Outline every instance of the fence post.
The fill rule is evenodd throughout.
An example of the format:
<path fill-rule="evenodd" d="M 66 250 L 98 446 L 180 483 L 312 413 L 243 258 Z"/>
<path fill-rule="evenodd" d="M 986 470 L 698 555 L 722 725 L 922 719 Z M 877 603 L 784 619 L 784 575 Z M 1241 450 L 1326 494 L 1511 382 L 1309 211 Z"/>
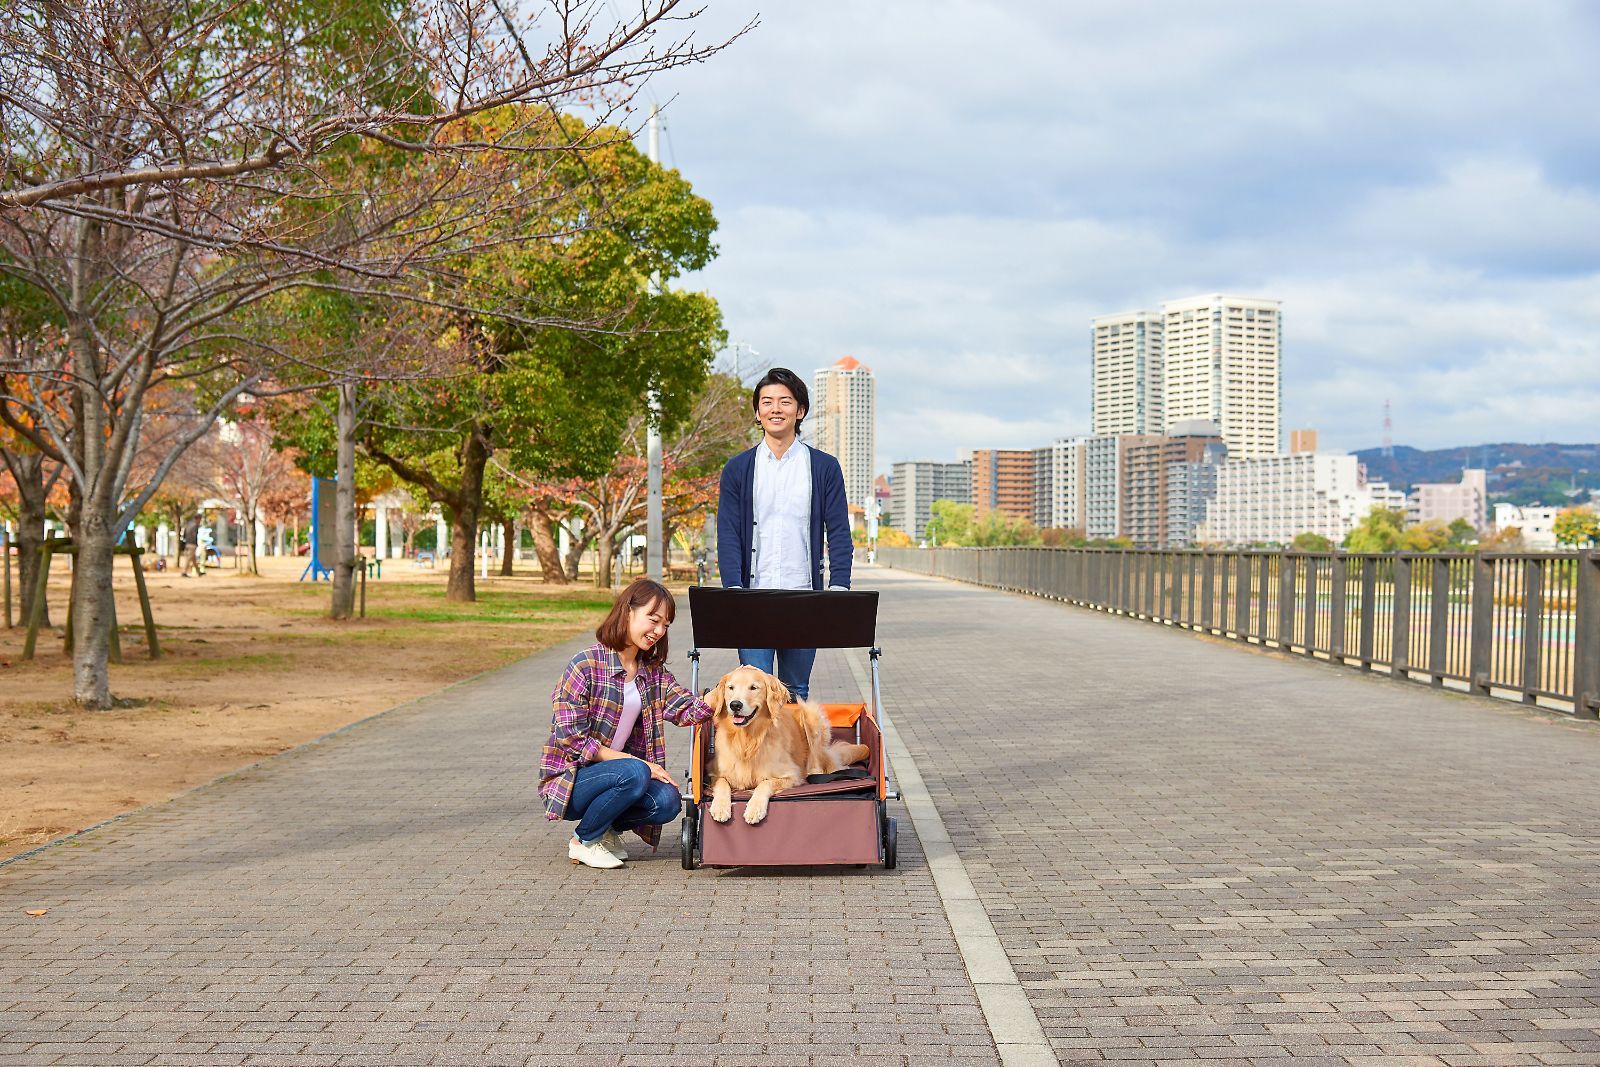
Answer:
<path fill-rule="evenodd" d="M 1331 584 L 1329 646 L 1330 658 L 1342 664 L 1346 653 L 1346 607 L 1348 576 L 1347 560 L 1341 552 L 1336 551 L 1331 561 Z"/>
<path fill-rule="evenodd" d="M 1600 709 L 1600 552 L 1591 550 L 1578 553 L 1575 578 L 1577 603 L 1575 624 L 1574 697 L 1574 713 L 1580 717 L 1595 719 Z"/>
<path fill-rule="evenodd" d="M 1474 556 L 1472 566 L 1471 612 L 1470 624 L 1469 685 L 1471 691 L 1487 695 L 1490 691 L 1490 683 L 1492 675 L 1494 580 L 1493 561 L 1480 552 Z"/>
<path fill-rule="evenodd" d="M 1543 584 L 1543 561 L 1537 558 L 1530 558 L 1524 561 L 1523 606 L 1523 621 L 1522 701 L 1528 704 L 1537 704 L 1537 691 L 1543 688 L 1540 668 L 1542 660 Z"/>
<path fill-rule="evenodd" d="M 1391 644 L 1391 677 L 1409 681 L 1410 650 L 1409 646 L 1411 609 L 1412 559 L 1397 554 L 1393 560 L 1393 575 L 1394 587 Z"/>
<path fill-rule="evenodd" d="M 1361 597 L 1359 623 L 1359 658 L 1363 669 L 1370 669 L 1373 661 L 1376 614 L 1376 559 L 1364 556 L 1361 560 Z"/>
<path fill-rule="evenodd" d="M 1277 604 L 1277 620 L 1276 635 L 1280 649 L 1288 651 L 1293 642 L 1294 616 L 1293 607 L 1294 603 L 1297 560 L 1281 550 L 1277 556 L 1279 572 L 1279 592 Z"/>
<path fill-rule="evenodd" d="M 1450 571 L 1452 561 L 1446 557 L 1432 557 L 1432 587 L 1430 600 L 1429 633 L 1429 669 L 1431 686 L 1442 688 L 1448 671 Z"/>
<path fill-rule="evenodd" d="M 1319 596 L 1320 557 L 1307 555 L 1305 559 L 1305 579 L 1303 617 L 1303 651 L 1306 656 L 1313 656 L 1316 646 L 1316 638 Z"/>
<path fill-rule="evenodd" d="M 1252 568 L 1250 562 L 1250 557 L 1241 551 L 1233 555 L 1235 572 L 1234 573 L 1235 596 L 1234 609 L 1236 638 L 1242 641 L 1248 640 L 1252 594 Z"/>
<path fill-rule="evenodd" d="M 1203 552 L 1200 558 L 1202 571 L 1201 586 L 1201 606 L 1199 623 L 1202 630 L 1209 633 L 1213 628 L 1215 588 L 1215 556 L 1209 552 Z"/>
<path fill-rule="evenodd" d="M 1199 564 L 1198 555 L 1191 550 L 1186 550 L 1183 557 L 1186 561 L 1187 581 L 1184 604 L 1185 623 L 1192 628 L 1197 624 L 1199 614 L 1197 601 L 1199 582 Z"/>

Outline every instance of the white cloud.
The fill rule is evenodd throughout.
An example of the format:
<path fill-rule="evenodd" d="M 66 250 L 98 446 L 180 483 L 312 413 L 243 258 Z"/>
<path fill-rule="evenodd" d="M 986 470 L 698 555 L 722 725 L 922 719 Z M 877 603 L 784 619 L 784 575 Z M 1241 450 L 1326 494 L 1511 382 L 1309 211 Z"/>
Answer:
<path fill-rule="evenodd" d="M 762 28 L 711 63 L 666 79 L 671 157 L 718 208 L 722 257 L 698 280 L 722 301 L 731 334 L 801 372 L 853 353 L 879 377 L 879 464 L 979 447 L 1033 446 L 1087 425 L 1089 318 L 1196 292 L 1241 291 L 1284 299 L 1286 425 L 1317 424 L 1330 444 L 1354 448 L 1378 443 L 1383 398 L 1393 400 L 1400 443 L 1431 447 L 1520 438 L 1594 439 L 1600 319 L 1600 92 L 1595 11 L 1578 0 L 1521 6 L 1474 0 L 1292 5 L 1226 0 L 1201 8 L 1151 2 L 1093 5 L 822 0 L 766 10 Z M 748 9 L 722 3 L 711 14 L 729 28 L 747 19 Z"/>

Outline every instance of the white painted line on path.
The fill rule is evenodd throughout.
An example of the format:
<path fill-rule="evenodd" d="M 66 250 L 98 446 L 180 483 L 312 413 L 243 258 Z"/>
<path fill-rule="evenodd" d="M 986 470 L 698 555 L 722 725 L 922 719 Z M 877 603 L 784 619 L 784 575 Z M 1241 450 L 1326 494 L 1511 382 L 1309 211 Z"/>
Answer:
<path fill-rule="evenodd" d="M 894 782 L 909 813 L 930 868 L 942 904 L 1004 1067 L 1058 1067 L 1059 1063 L 1026 996 L 925 785 L 915 761 L 904 746 L 890 718 L 881 721 Z M 845 657 L 866 703 L 871 704 L 871 679 L 859 649 L 845 649 Z"/>

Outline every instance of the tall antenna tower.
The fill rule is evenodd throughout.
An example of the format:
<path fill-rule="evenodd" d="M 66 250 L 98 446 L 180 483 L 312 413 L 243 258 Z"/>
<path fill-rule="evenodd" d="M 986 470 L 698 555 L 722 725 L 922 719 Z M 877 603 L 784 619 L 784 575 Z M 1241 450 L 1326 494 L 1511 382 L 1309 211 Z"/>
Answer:
<path fill-rule="evenodd" d="M 1393 446 L 1393 430 L 1390 401 L 1386 398 L 1383 409 L 1383 424 L 1382 455 L 1386 458 L 1392 458 L 1394 453 Z"/>

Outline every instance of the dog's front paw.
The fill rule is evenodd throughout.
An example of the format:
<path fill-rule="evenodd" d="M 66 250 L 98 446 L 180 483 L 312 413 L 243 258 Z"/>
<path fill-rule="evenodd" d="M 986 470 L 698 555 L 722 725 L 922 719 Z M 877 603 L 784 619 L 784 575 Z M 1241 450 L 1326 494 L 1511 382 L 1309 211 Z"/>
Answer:
<path fill-rule="evenodd" d="M 767 815 L 767 804 L 765 800 L 752 799 L 747 805 L 744 815 L 745 821 L 751 825 L 759 824 Z"/>
<path fill-rule="evenodd" d="M 719 823 L 725 823 L 731 820 L 732 814 L 730 801 L 718 799 L 713 801 L 709 810 L 710 818 Z"/>

